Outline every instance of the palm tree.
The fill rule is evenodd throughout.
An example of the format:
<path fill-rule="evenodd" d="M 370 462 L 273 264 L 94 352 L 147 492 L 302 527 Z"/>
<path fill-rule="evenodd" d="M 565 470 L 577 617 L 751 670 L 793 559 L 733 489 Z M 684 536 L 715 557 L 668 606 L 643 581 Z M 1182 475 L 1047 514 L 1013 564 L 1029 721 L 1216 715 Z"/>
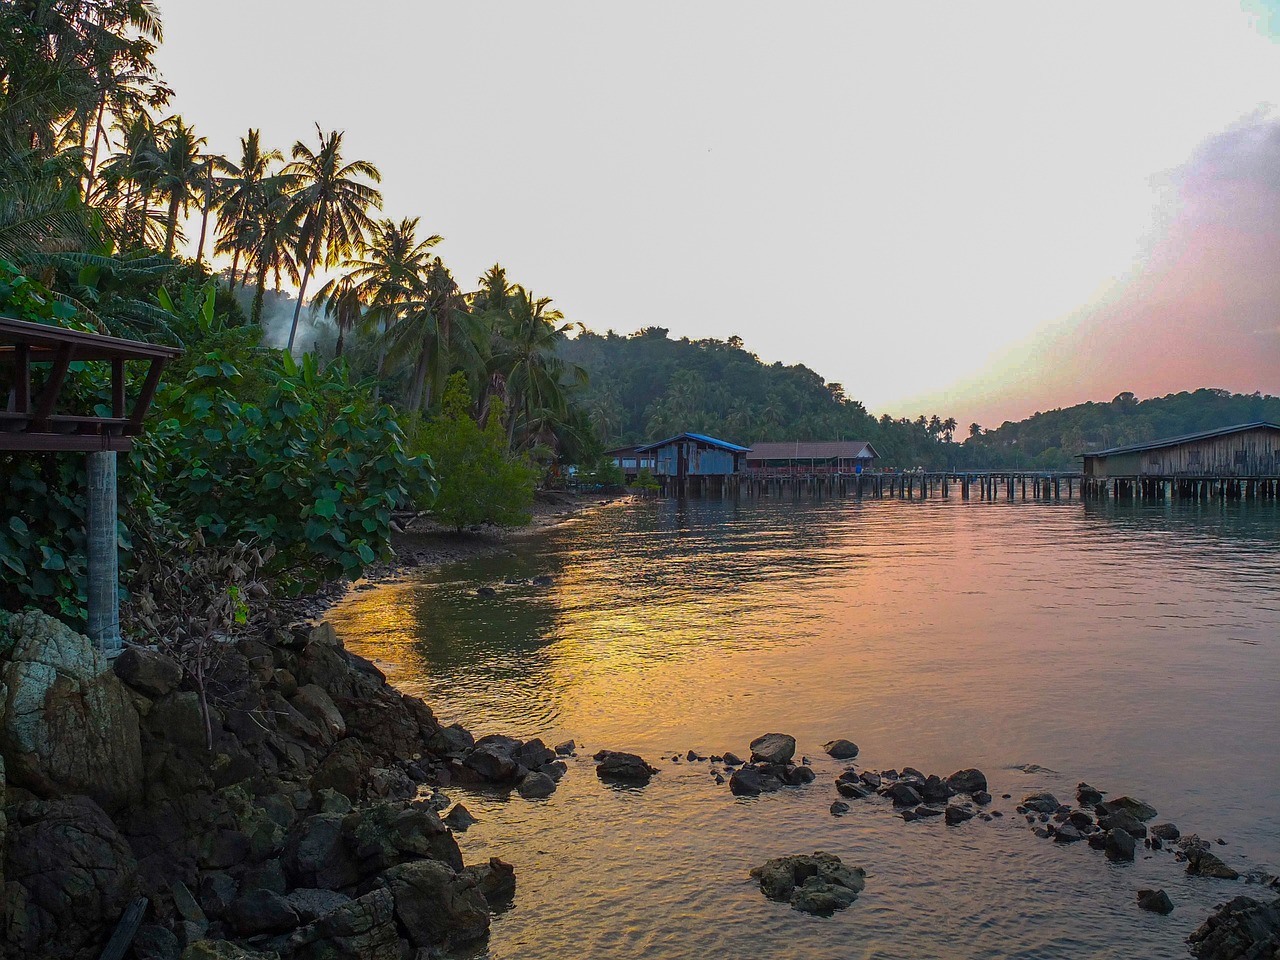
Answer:
<path fill-rule="evenodd" d="M 200 191 L 204 174 L 200 149 L 206 142 L 204 138 L 196 136 L 193 128 L 186 125 L 179 116 L 163 122 L 164 131 L 159 151 L 147 158 L 146 165 L 154 182 L 154 190 L 168 202 L 164 248 L 164 256 L 172 256 L 179 212 L 186 213 Z"/>
<path fill-rule="evenodd" d="M 226 179 L 221 175 L 231 173 L 235 168 L 224 157 L 214 154 L 205 154 L 199 165 L 199 185 L 197 189 L 201 199 L 201 224 L 196 255 L 197 261 L 202 261 L 209 215 L 212 209 L 222 196 L 227 188 Z"/>
<path fill-rule="evenodd" d="M 951 443 L 954 437 L 954 433 L 957 428 L 958 424 L 954 417 L 947 417 L 942 424 L 942 428 L 946 442 Z"/>
<path fill-rule="evenodd" d="M 255 217 L 262 203 L 262 183 L 270 174 L 272 163 L 283 163 L 283 156 L 278 149 L 263 150 L 260 141 L 260 130 L 250 128 L 245 137 L 240 138 L 241 148 L 239 164 L 228 163 L 228 175 L 225 181 L 226 189 L 221 198 L 218 208 L 218 235 L 214 249 L 215 255 L 231 253 L 233 257 L 229 280 L 230 289 L 235 289 L 241 256 L 247 252 L 249 236 L 252 232 Z"/>
<path fill-rule="evenodd" d="M 252 307 L 252 318 L 255 323 L 261 322 L 266 280 L 268 273 L 274 274 L 277 292 L 283 272 L 293 282 L 298 282 L 299 274 L 295 253 L 300 233 L 299 211 L 291 193 L 291 178 L 282 174 L 264 178 L 259 185 L 260 197 L 254 209 L 253 219 L 246 243 L 246 252 L 249 261 L 257 273 L 257 287 Z"/>
<path fill-rule="evenodd" d="M 434 392 L 439 392 L 453 367 L 461 367 L 475 373 L 481 366 L 478 343 L 480 327 L 467 309 L 466 299 L 443 261 L 437 256 L 431 262 L 413 300 L 403 304 L 397 321 L 386 331 L 387 354 L 392 360 L 413 359 L 413 367 L 406 405 L 410 411 L 418 411 L 428 406 Z"/>
<path fill-rule="evenodd" d="M 286 167 L 285 173 L 296 178 L 298 185 L 295 199 L 302 216 L 297 258 L 302 268 L 301 286 L 288 341 L 288 349 L 292 351 L 307 284 L 316 265 L 332 267 L 357 248 L 373 225 L 368 213 L 369 208 L 381 208 L 382 196 L 377 189 L 357 179 L 363 177 L 376 183 L 381 181 L 380 172 L 372 163 L 362 160 L 345 163 L 342 156 L 343 132 L 335 130 L 326 136 L 317 124 L 320 147 L 316 152 L 299 140 L 292 148 L 293 162 Z"/>
<path fill-rule="evenodd" d="M 968 430 L 970 438 L 978 438 L 982 433 L 982 427 L 977 422 L 973 422 L 969 426 Z"/>
<path fill-rule="evenodd" d="M 565 363 L 557 353 L 557 347 L 574 324 L 564 323 L 561 311 L 550 309 L 550 298 L 537 298 L 518 284 L 512 291 L 508 308 L 499 328 L 499 343 L 491 362 L 495 371 L 502 375 L 506 385 L 509 441 L 514 450 L 518 417 L 523 431 L 522 445 L 527 446 L 532 442 L 535 425 L 534 411 L 564 417 L 568 408 L 568 390 L 571 384 L 565 382 L 566 375 L 579 385 L 586 386 L 586 372 L 580 367 Z"/>
<path fill-rule="evenodd" d="M 335 350 L 335 360 L 343 355 L 346 331 L 352 329 L 362 321 L 365 313 L 365 308 L 351 274 L 328 280 L 317 293 L 313 302 L 322 307 L 326 316 L 333 320 L 338 332 Z"/>

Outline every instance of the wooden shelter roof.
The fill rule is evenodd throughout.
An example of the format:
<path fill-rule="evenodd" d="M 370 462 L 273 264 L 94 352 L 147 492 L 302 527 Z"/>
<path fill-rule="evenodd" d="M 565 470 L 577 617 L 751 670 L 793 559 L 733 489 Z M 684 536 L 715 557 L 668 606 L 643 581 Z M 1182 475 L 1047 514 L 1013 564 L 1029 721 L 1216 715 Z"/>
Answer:
<path fill-rule="evenodd" d="M 701 434 L 685 432 L 658 442 L 638 446 L 635 450 L 639 453 L 647 452 L 669 445 L 678 441 L 688 439 L 714 447 L 737 453 L 748 452 L 750 448 Z"/>
<path fill-rule="evenodd" d="M 1093 451 L 1087 451 L 1077 456 L 1083 457 L 1103 457 L 1165 448 L 1185 443 L 1205 440 L 1258 429 L 1268 429 L 1280 432 L 1280 424 L 1258 421 L 1173 437 L 1160 439 L 1148 442 L 1128 445 Z"/>
<path fill-rule="evenodd" d="M 129 450 L 154 396 L 165 364 L 183 352 L 178 348 L 107 336 L 0 316 L 0 369 L 12 368 L 11 383 L 0 417 L 0 450 L 27 452 L 66 451 Z M 59 412 L 58 403 L 70 364 L 79 361 L 105 361 L 111 363 L 111 416 L 76 415 Z M 124 366 L 129 360 L 149 363 L 147 375 L 131 409 L 126 400 Z M 37 397 L 32 395 L 32 364 L 45 363 L 52 365 Z"/>

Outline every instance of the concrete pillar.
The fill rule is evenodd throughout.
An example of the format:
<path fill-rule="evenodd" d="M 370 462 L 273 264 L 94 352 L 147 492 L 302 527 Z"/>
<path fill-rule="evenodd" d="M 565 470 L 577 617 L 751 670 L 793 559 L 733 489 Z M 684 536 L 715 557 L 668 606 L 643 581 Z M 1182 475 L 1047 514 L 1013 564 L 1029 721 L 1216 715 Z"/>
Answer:
<path fill-rule="evenodd" d="M 117 537 L 117 454 L 113 450 L 87 453 L 88 502 L 87 507 L 87 634 L 99 651 L 114 658 L 121 650 L 118 597 L 119 579 Z"/>

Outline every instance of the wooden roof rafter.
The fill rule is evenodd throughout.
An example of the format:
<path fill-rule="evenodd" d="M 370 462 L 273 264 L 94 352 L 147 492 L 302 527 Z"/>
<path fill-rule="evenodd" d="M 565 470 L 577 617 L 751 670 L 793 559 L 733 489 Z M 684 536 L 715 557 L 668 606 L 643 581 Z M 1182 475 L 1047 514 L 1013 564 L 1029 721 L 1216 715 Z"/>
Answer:
<path fill-rule="evenodd" d="M 0 450 L 25 452 L 127 450 L 138 435 L 167 363 L 181 354 L 180 349 L 0 316 L 0 369 L 12 368 L 12 381 L 4 407 L 0 412 Z M 111 417 L 60 414 L 58 404 L 71 363 L 79 361 L 105 361 L 111 365 Z M 132 361 L 147 362 L 148 370 L 142 386 L 130 409 L 126 396 L 125 363 Z M 32 366 L 43 362 L 51 365 L 38 396 L 32 394 Z"/>

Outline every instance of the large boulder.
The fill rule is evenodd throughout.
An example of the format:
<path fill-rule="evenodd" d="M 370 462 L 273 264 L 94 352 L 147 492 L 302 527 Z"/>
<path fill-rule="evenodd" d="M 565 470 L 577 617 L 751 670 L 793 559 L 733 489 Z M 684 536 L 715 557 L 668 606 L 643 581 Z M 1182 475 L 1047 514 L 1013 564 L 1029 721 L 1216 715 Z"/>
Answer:
<path fill-rule="evenodd" d="M 396 917 L 415 948 L 453 948 L 482 939 L 488 932 L 490 920 L 488 905 L 475 877 L 459 873 L 446 864 L 427 859 L 400 865 L 385 872 L 381 880 L 393 894 Z"/>
<path fill-rule="evenodd" d="M 967 768 L 951 774 L 944 782 L 954 791 L 958 793 L 966 793 L 970 794 L 987 791 L 988 784 L 984 774 L 979 770 L 972 768 Z"/>
<path fill-rule="evenodd" d="M 468 866 L 461 873 L 474 879 L 479 889 L 492 909 L 509 902 L 515 895 L 516 883 L 514 867 L 509 863 L 497 857 L 492 857 L 487 863 Z"/>
<path fill-rule="evenodd" d="M 851 741 L 844 739 L 837 739 L 824 744 L 823 749 L 827 754 L 835 759 L 842 760 L 857 758 L 859 751 L 858 746 Z"/>
<path fill-rule="evenodd" d="M 600 779 L 639 784 L 646 783 L 658 771 L 637 755 L 624 752 L 601 750 L 593 757 L 597 762 L 596 774 Z"/>
<path fill-rule="evenodd" d="M 1124 811 L 1140 821 L 1149 821 L 1157 816 L 1157 810 L 1143 801 L 1126 796 L 1123 796 L 1107 801 L 1103 804 L 1109 811 Z"/>
<path fill-rule="evenodd" d="M 784 765 L 790 763 L 795 754 L 796 742 L 794 738 L 788 735 L 775 733 L 768 733 L 753 740 L 750 745 L 752 761 L 766 763 Z"/>
<path fill-rule="evenodd" d="M 0 711 L 0 750 L 6 758 L 8 782 L 46 798 L 75 793 L 87 795 L 111 812 L 138 800 L 142 794 L 142 757 L 138 715 L 131 694 L 86 637 L 79 635 L 58 621 L 32 610 L 7 619 L 7 638 L 0 638 L 0 649 L 11 643 L 0 678 L 6 696 Z"/>
<path fill-rule="evenodd" d="M 114 671 L 127 685 L 151 698 L 162 696 L 177 688 L 183 677 L 183 669 L 177 661 L 161 652 L 143 647 L 129 645 L 114 661 Z"/>
<path fill-rule="evenodd" d="M 103 810 L 88 797 L 79 796 L 52 800 L 31 800 L 9 806 L 9 830 L 4 854 L 9 943 L 22 957 L 71 958 L 104 941 L 126 907 L 137 895 L 137 866 L 132 851 Z"/>
<path fill-rule="evenodd" d="M 292 934 L 284 952 L 292 960 L 402 960 L 402 944 L 396 924 L 393 896 L 388 889 L 380 887 L 356 899 L 345 902 Z"/>
<path fill-rule="evenodd" d="M 865 886 L 865 871 L 859 867 L 845 867 L 837 856 L 819 851 L 811 855 L 795 855 L 773 859 L 751 870 L 751 876 L 757 879 L 765 896 L 772 900 L 790 903 L 794 909 L 803 912 L 826 915 L 851 905 Z"/>
<path fill-rule="evenodd" d="M 1188 937 L 1191 951 L 1199 960 L 1269 960 L 1280 952 L 1280 898 L 1266 904 L 1244 896 L 1238 896 L 1221 906 L 1195 931 Z"/>
<path fill-rule="evenodd" d="M 501 735 L 491 735 L 479 739 L 465 761 L 465 765 L 486 781 L 501 783 L 509 783 L 518 780 L 527 768 L 523 768 L 516 755 L 522 746 L 522 742 L 514 738 Z"/>

